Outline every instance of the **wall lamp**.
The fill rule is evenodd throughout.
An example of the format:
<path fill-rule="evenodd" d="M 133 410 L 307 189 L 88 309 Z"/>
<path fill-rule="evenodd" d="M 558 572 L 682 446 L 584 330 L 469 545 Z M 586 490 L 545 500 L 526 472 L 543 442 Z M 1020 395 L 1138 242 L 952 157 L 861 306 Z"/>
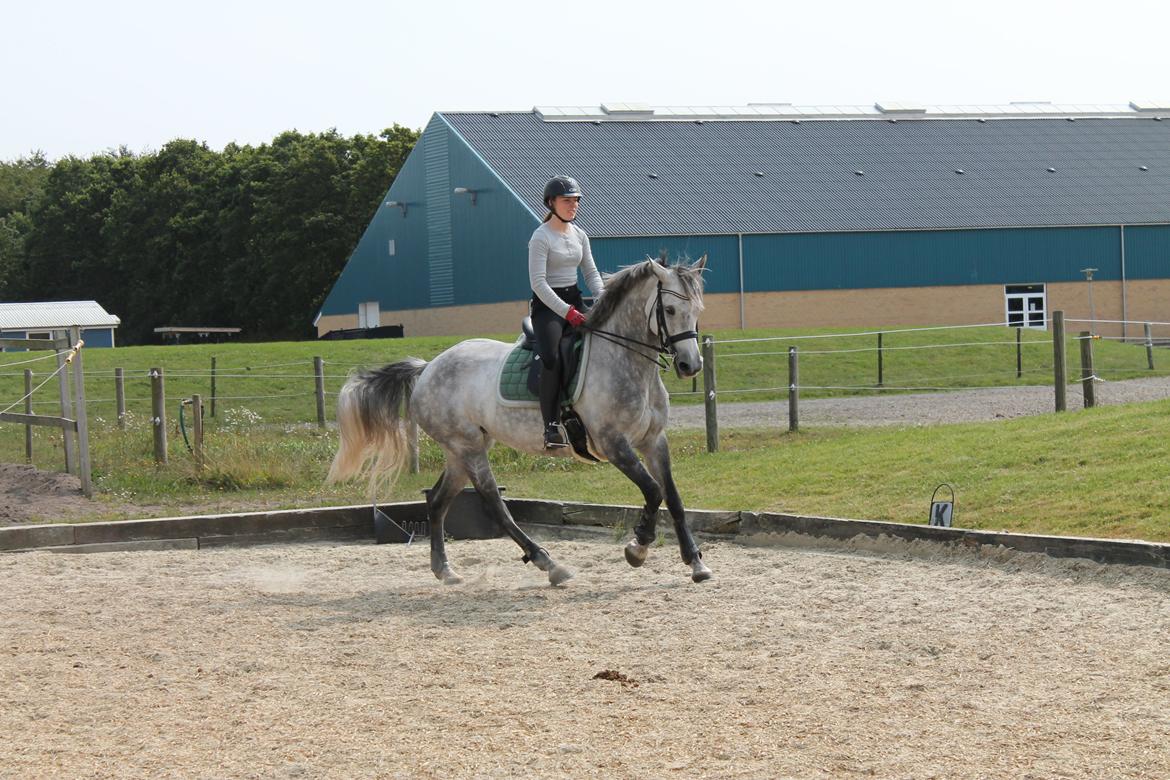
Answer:
<path fill-rule="evenodd" d="M 455 195 L 470 194 L 471 198 L 471 205 L 475 207 L 477 199 L 477 191 L 466 187 L 456 187 L 453 191 Z"/>
<path fill-rule="evenodd" d="M 407 213 L 407 203 L 398 201 L 387 201 L 384 205 L 388 207 L 396 207 L 400 209 L 404 218 Z"/>

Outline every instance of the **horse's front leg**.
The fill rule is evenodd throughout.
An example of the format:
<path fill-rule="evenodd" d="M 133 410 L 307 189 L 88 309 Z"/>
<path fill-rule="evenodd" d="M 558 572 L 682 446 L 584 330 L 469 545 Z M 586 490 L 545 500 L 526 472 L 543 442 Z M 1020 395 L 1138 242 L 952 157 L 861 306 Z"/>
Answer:
<path fill-rule="evenodd" d="M 712 573 L 702 560 L 702 554 L 686 522 L 683 504 L 672 475 L 669 448 L 665 433 L 661 433 L 647 446 L 641 449 L 651 476 L 663 488 L 668 509 L 672 518 L 683 562 L 692 567 L 692 578 L 694 582 L 701 582 L 711 578 Z"/>
<path fill-rule="evenodd" d="M 603 448 L 607 459 L 626 476 L 637 485 L 643 494 L 645 503 L 638 522 L 634 529 L 634 538 L 625 547 L 625 557 L 630 566 L 639 567 L 644 563 L 648 554 L 649 546 L 656 538 L 656 525 L 657 513 L 663 499 L 663 493 L 660 484 L 641 462 L 633 448 L 625 437 L 617 434 L 604 441 Z"/>

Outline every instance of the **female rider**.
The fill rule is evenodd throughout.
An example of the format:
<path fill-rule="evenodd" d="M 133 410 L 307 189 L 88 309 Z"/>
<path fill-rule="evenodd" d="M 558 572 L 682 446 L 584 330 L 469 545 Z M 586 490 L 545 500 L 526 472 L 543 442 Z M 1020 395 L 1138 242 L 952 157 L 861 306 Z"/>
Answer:
<path fill-rule="evenodd" d="M 576 181 L 566 176 L 555 176 L 544 186 L 543 201 L 549 212 L 531 237 L 529 244 L 529 274 L 532 291 L 531 317 L 536 337 L 536 349 L 542 364 L 539 389 L 539 400 L 544 426 L 544 442 L 546 449 L 568 446 L 567 438 L 559 421 L 559 405 L 560 377 L 558 347 L 566 324 L 575 328 L 584 322 L 582 295 L 577 285 L 577 268 L 581 268 L 585 281 L 597 297 L 604 293 L 604 284 L 592 257 L 589 239 L 581 228 L 573 224 L 578 210 L 581 191 Z"/>

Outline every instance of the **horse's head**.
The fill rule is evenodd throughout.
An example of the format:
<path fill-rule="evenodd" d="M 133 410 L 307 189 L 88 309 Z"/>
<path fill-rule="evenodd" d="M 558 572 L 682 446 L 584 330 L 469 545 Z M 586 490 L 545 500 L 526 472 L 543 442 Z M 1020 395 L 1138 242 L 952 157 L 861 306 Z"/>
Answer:
<path fill-rule="evenodd" d="M 668 266 L 663 262 L 647 260 L 658 282 L 657 291 L 646 303 L 647 319 L 652 333 L 656 335 L 665 349 L 673 355 L 675 374 L 681 378 L 692 378 L 702 370 L 703 362 L 698 340 L 697 321 L 703 307 L 703 273 L 707 258 L 705 254 L 697 263 Z"/>

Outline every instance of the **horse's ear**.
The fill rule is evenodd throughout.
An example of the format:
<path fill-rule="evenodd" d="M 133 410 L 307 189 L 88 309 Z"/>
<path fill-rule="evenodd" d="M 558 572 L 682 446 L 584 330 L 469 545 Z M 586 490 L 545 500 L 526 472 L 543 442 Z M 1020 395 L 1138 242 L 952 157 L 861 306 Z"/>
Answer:
<path fill-rule="evenodd" d="M 658 261 L 659 264 L 665 267 L 668 265 L 668 250 L 663 247 L 660 251 Z"/>
<path fill-rule="evenodd" d="M 704 254 L 693 266 L 694 269 L 701 272 L 705 269 L 707 261 L 707 254 Z"/>
<path fill-rule="evenodd" d="M 664 282 L 668 280 L 670 276 L 670 270 L 664 265 L 655 260 L 651 259 L 647 261 L 650 268 L 660 281 Z"/>

